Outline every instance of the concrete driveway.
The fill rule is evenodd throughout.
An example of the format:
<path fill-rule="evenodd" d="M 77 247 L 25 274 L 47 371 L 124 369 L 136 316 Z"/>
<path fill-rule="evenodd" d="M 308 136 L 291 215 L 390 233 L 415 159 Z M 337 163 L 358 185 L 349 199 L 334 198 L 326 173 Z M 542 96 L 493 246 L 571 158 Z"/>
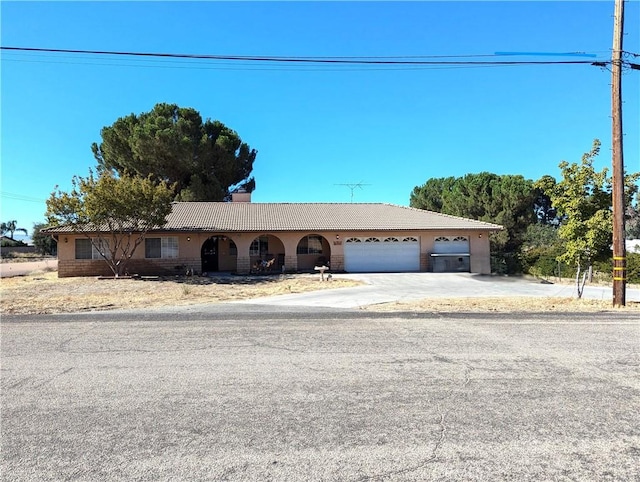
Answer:
<path fill-rule="evenodd" d="M 242 301 L 245 304 L 288 306 L 308 306 L 342 308 L 356 308 L 368 305 L 400 301 L 411 301 L 427 298 L 476 297 L 511 297 L 515 296 L 532 297 L 575 297 L 575 285 L 553 284 L 529 278 L 493 276 L 463 273 L 368 273 L 366 274 L 338 274 L 333 277 L 362 280 L 366 285 L 357 287 L 260 298 Z M 583 297 L 593 299 L 612 299 L 612 287 L 586 286 Z M 627 289 L 627 301 L 640 301 L 640 289 Z"/>

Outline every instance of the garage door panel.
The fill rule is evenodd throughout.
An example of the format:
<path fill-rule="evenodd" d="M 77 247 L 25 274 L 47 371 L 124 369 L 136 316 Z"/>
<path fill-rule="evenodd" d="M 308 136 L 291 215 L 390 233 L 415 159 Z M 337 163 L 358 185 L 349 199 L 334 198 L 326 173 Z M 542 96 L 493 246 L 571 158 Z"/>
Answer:
<path fill-rule="evenodd" d="M 381 239 L 376 242 L 366 242 L 362 239 L 358 242 L 353 241 L 345 243 L 345 270 L 349 272 L 386 272 L 419 271 L 420 266 L 419 247 L 419 243 L 417 240 L 403 241 L 394 238 L 395 240 L 386 242 Z"/>
<path fill-rule="evenodd" d="M 431 256 L 432 270 L 435 272 L 470 272 L 470 251 L 469 238 L 466 236 L 440 236 L 434 240 L 433 251 Z"/>

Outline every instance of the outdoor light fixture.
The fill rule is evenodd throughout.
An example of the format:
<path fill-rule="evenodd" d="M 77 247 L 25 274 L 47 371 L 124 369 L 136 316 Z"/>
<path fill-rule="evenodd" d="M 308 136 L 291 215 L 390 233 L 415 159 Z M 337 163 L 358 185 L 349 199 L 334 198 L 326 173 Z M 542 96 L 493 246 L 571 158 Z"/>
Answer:
<path fill-rule="evenodd" d="M 191 238 L 189 235 L 187 238 L 188 243 L 190 240 L 191 242 Z"/>
<path fill-rule="evenodd" d="M 66 243 L 68 242 L 68 238 L 66 236 L 64 239 L 65 244 Z"/>
<path fill-rule="evenodd" d="M 336 240 L 339 240 L 340 238 L 339 234 L 336 234 Z"/>

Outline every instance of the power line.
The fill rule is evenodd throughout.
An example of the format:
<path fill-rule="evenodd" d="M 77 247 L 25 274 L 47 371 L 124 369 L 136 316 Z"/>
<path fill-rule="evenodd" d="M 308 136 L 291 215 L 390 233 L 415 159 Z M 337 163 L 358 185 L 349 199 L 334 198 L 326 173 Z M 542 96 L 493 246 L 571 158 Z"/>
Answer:
<path fill-rule="evenodd" d="M 586 65 L 592 64 L 593 60 L 572 60 L 538 61 L 484 60 L 480 61 L 470 60 L 405 60 L 409 58 L 434 58 L 429 56 L 415 57 L 304 57 L 282 56 L 252 56 L 230 55 L 192 54 L 145 52 L 72 49 L 35 48 L 29 47 L 10 47 L 2 46 L 0 49 L 7 51 L 22 52 L 36 52 L 96 55 L 103 55 L 171 59 L 193 59 L 218 61 L 223 60 L 229 61 L 260 62 L 283 64 L 315 64 L 323 65 L 327 64 L 344 65 L 397 65 L 412 66 L 435 65 L 561 65 L 581 64 Z M 437 56 L 444 58 L 455 58 L 460 56 Z"/>
<path fill-rule="evenodd" d="M 0 192 L 1 197 L 10 199 L 15 200 L 31 202 L 43 203 L 47 201 L 46 200 L 38 198 L 23 195 L 11 193 L 4 191 Z"/>
<path fill-rule="evenodd" d="M 5 57 L 1 60 L 9 62 L 40 63 L 67 65 L 86 65 L 143 68 L 185 69 L 194 70 L 218 70 L 241 71 L 300 71 L 315 72 L 380 71 L 413 71 L 493 68 L 516 67 L 516 65 L 425 65 L 369 66 L 365 65 L 349 67 L 339 67 L 331 68 L 319 65 L 294 66 L 288 67 L 281 65 L 269 65 L 259 64 L 263 67 L 255 67 L 249 64 L 241 64 L 229 62 L 218 62 L 214 65 L 186 61 L 175 64 L 170 61 L 158 60 L 143 60 L 133 59 L 135 63 L 95 62 L 43 60 L 38 60 L 11 58 Z"/>

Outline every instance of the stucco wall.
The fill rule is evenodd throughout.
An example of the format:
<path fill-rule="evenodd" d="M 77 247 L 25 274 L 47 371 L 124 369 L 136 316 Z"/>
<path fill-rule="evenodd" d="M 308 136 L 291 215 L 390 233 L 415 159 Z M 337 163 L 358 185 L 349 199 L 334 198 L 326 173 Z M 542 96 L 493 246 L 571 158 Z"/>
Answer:
<path fill-rule="evenodd" d="M 470 241 L 470 269 L 472 273 L 490 274 L 489 231 L 447 230 L 427 231 L 378 232 L 373 231 L 343 232 L 326 231 L 291 233 L 173 233 L 152 233 L 148 237 L 174 236 L 178 238 L 178 258 L 162 259 L 145 259 L 145 248 L 143 242 L 138 248 L 129 262 L 128 273 L 151 274 L 179 274 L 189 268 L 197 273 L 201 272 L 201 252 L 203 244 L 212 236 L 218 236 L 219 270 L 243 273 L 250 273 L 258 257 L 249 255 L 250 244 L 260 236 L 269 236 L 268 253 L 269 257 L 276 257 L 283 262 L 287 272 L 312 271 L 320 255 L 297 255 L 298 242 L 307 235 L 319 235 L 323 237 L 323 255 L 330 260 L 332 272 L 344 270 L 344 241 L 350 237 L 399 237 L 414 236 L 420 241 L 420 271 L 432 271 L 431 256 L 435 239 L 440 236 L 467 236 Z M 61 235 L 58 242 L 59 276 L 87 276 L 112 274 L 103 260 L 75 260 L 75 235 Z M 237 248 L 237 255 L 231 254 L 230 239 L 234 242 Z M 279 272 L 282 266 L 277 266 Z"/>

